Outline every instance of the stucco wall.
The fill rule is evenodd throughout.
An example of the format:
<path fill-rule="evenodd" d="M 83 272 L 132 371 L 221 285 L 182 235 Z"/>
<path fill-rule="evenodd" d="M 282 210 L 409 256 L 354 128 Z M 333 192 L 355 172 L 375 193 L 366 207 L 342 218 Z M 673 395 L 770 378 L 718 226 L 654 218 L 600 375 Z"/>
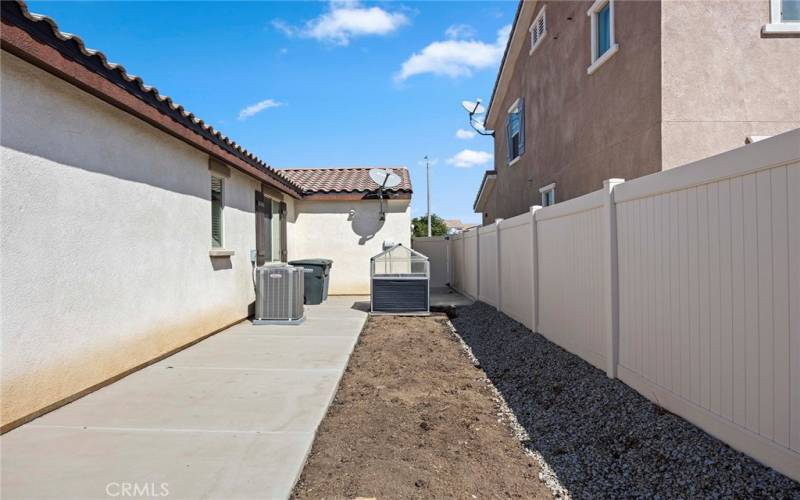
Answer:
<path fill-rule="evenodd" d="M 505 67 L 513 69 L 508 89 L 492 105 L 497 111 L 495 120 L 488 125 L 495 130 L 495 168 L 498 172 L 494 212 L 486 223 L 497 217 L 507 218 L 527 211 L 531 205 L 540 204 L 540 188 L 555 181 L 557 202 L 572 198 L 600 189 L 603 179 L 637 177 L 658 171 L 660 167 L 660 8 L 658 2 L 615 1 L 615 32 L 620 51 L 591 75 L 586 74 L 590 63 L 590 20 L 586 13 L 592 1 L 526 3 L 516 29 L 526 36 L 520 46 L 512 47 Z M 505 119 L 507 111 L 519 96 L 525 96 L 526 130 L 526 150 L 518 162 L 510 166 L 506 165 L 506 142 Z M 546 5 L 547 34 L 531 55 L 528 28 L 543 5 Z"/>
<path fill-rule="evenodd" d="M 258 183 L 234 171 L 226 184 L 224 218 L 226 247 L 237 252 L 230 259 L 210 259 L 210 213 L 208 156 L 15 57 L 2 52 L 2 148 L 0 212 L 0 265 L 2 348 L 2 424 L 6 424 L 244 317 L 253 298 L 249 250 L 255 247 L 253 204 Z"/>
<path fill-rule="evenodd" d="M 334 262 L 331 272 L 329 294 L 369 294 L 369 262 L 371 257 L 381 252 L 384 240 L 391 240 L 411 248 L 411 231 L 410 200 L 392 200 L 387 203 L 386 219 L 383 223 L 379 222 L 379 204 L 378 200 L 346 201 L 326 201 L 298 200 L 294 206 L 294 213 L 289 216 L 294 223 L 288 226 L 288 250 L 290 259 L 313 258 L 331 258 Z M 354 216 L 350 216 L 350 210 L 355 210 Z"/>
<path fill-rule="evenodd" d="M 663 168 L 668 169 L 741 146 L 749 135 L 774 135 L 800 126 L 800 37 L 765 37 L 761 35 L 761 27 L 769 21 L 769 0 L 718 2 L 674 1 L 661 3 L 662 14 L 663 144 Z"/>

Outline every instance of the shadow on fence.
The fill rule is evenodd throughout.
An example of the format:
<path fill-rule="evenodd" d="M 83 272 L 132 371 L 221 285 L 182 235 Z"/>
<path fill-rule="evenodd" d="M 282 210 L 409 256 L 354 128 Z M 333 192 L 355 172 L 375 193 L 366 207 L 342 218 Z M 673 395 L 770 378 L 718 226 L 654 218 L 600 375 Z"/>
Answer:
<path fill-rule="evenodd" d="M 727 446 L 681 418 L 663 410 L 620 381 L 607 378 L 605 373 L 485 304 L 477 303 L 471 306 L 457 308 L 451 316 L 457 330 L 479 361 L 483 370 L 502 395 L 529 437 L 523 446 L 539 452 L 574 498 L 629 497 L 659 496 L 668 498 L 725 497 L 758 497 L 793 498 L 800 494 L 800 485 Z"/>

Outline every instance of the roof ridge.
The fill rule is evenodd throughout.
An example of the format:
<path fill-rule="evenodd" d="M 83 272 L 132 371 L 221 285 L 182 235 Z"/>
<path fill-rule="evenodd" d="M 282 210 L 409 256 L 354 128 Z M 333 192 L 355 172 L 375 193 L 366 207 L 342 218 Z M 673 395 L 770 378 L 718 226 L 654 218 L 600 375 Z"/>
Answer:
<path fill-rule="evenodd" d="M 395 169 L 409 170 L 406 166 L 387 166 L 371 166 L 349 167 L 277 167 L 273 167 L 277 172 L 294 171 L 324 170 L 370 170 L 374 168 Z"/>
<path fill-rule="evenodd" d="M 99 50 L 88 48 L 80 37 L 74 34 L 62 32 L 55 21 L 46 15 L 30 12 L 26 3 L 22 0 L 15 0 L 22 14 L 27 19 L 35 23 L 44 23 L 48 25 L 53 35 L 62 42 L 73 42 L 82 55 L 98 60 L 105 68 L 118 74 L 124 81 L 136 84 L 141 91 L 154 97 L 158 102 L 166 104 L 171 110 L 178 113 L 217 139 L 243 157 L 270 174 L 275 174 L 277 170 L 255 155 L 189 111 L 182 105 L 175 103 L 170 96 L 162 95 L 156 87 L 145 84 L 142 78 L 128 73 L 126 69 L 120 64 L 110 62 L 105 54 Z M 282 176 L 277 176 L 298 192 L 301 188 L 296 183 Z"/>

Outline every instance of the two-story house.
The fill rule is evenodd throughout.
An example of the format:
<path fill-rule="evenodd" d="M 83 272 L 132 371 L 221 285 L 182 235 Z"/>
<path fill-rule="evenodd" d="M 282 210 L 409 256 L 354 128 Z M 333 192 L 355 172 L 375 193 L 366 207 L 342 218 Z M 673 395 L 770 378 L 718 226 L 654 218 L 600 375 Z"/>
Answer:
<path fill-rule="evenodd" d="M 606 178 L 630 179 L 681 165 L 743 145 L 749 137 L 771 136 L 800 126 L 800 0 L 693 1 L 521 1 L 485 118 L 485 127 L 494 131 L 494 169 L 486 172 L 474 205 L 475 211 L 483 214 L 483 224 L 525 212 L 531 205 L 547 205 L 598 190 Z"/>

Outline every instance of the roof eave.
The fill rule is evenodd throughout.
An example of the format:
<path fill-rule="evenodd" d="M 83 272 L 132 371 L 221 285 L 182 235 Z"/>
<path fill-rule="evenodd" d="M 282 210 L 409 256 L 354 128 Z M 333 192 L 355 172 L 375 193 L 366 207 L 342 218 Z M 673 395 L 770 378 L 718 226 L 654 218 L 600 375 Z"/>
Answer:
<path fill-rule="evenodd" d="M 524 5 L 536 3 L 535 1 L 530 1 L 520 0 L 515 15 L 511 31 L 506 45 L 490 99 L 488 103 L 484 120 L 484 128 L 491 129 L 490 123 L 494 120 L 492 113 L 494 108 L 493 105 L 495 102 L 499 88 L 502 82 L 503 73 L 512 43 L 517 32 L 518 25 Z"/>
<path fill-rule="evenodd" d="M 497 175 L 496 171 L 486 171 L 483 178 L 473 206 L 474 213 L 483 213 L 486 204 L 493 193 L 496 181 Z"/>
<path fill-rule="evenodd" d="M 154 88 L 145 86 L 139 78 L 128 75 L 121 66 L 109 64 L 102 53 L 85 49 L 79 38 L 73 36 L 66 39 L 56 34 L 57 28 L 52 20 L 46 17 L 33 17 L 23 2 L 2 2 L 2 29 L 0 33 L 0 48 L 106 102 L 140 119 L 164 132 L 257 179 L 295 198 L 300 198 L 300 190 L 289 181 L 279 176 L 275 170 L 179 106 L 174 105 L 168 97 L 160 97 Z M 118 74 L 120 82 L 114 82 L 100 72 L 103 67 L 106 73 Z M 170 107 L 166 112 L 147 100 L 156 101 L 159 105 Z M 96 61 L 97 68 L 90 68 L 89 60 Z M 140 91 L 135 92 L 128 88 L 135 85 Z M 198 127 L 207 133 L 198 133 Z"/>

